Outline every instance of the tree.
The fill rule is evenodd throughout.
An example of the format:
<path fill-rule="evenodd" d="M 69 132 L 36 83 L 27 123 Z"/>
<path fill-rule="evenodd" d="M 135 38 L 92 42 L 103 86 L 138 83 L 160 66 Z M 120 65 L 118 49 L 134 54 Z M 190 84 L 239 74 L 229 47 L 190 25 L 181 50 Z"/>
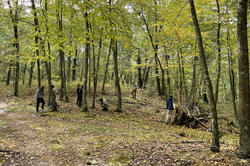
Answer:
<path fill-rule="evenodd" d="M 238 6 L 237 27 L 238 50 L 238 60 L 239 66 L 238 64 L 239 78 L 239 115 L 238 113 L 240 128 L 240 140 L 239 156 L 241 157 L 245 157 L 250 158 L 250 95 L 249 74 L 249 61 L 248 48 L 247 27 L 247 17 L 248 13 L 247 8 L 248 4 L 248 0 L 239 0 Z"/>
<path fill-rule="evenodd" d="M 18 30 L 18 23 L 19 11 L 18 0 L 15 1 L 15 10 L 14 14 L 13 11 L 10 0 L 8 0 L 8 4 L 10 11 L 10 17 L 12 21 L 13 27 L 14 39 L 15 37 L 14 41 L 13 46 L 15 50 L 14 53 L 15 51 L 15 61 L 16 63 L 15 68 L 16 66 L 15 75 L 14 92 L 14 96 L 18 96 L 18 91 L 19 75 L 19 48 L 20 50 L 19 45 L 19 39 L 18 35 L 19 37 Z"/>
<path fill-rule="evenodd" d="M 200 60 L 202 68 L 203 74 L 207 83 L 208 88 L 210 105 L 210 109 L 212 116 L 212 121 L 211 119 L 212 127 L 212 144 L 211 148 L 210 148 L 212 152 L 218 152 L 220 151 L 219 134 L 218 123 L 216 106 L 216 102 L 214 97 L 212 84 L 210 78 L 208 70 L 207 65 L 204 48 L 203 47 L 203 43 L 200 29 L 199 25 L 195 8 L 194 2 L 193 0 L 189 0 L 189 1 L 193 22 L 195 29 L 197 40 L 198 43 Z"/>

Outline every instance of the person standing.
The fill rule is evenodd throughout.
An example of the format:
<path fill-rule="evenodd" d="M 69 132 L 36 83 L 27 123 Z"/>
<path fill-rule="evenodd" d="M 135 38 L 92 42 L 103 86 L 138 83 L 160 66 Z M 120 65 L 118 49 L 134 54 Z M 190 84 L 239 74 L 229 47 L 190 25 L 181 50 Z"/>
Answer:
<path fill-rule="evenodd" d="M 171 95 L 167 101 L 166 106 L 167 111 L 166 118 L 165 124 L 166 122 L 166 124 L 172 121 L 173 119 L 173 111 L 174 109 L 173 98 Z"/>
<path fill-rule="evenodd" d="M 132 98 L 136 99 L 137 85 L 134 81 L 132 89 Z"/>
<path fill-rule="evenodd" d="M 42 104 L 41 108 L 44 110 L 45 101 L 44 100 L 44 86 L 42 86 L 38 88 L 35 94 L 34 98 L 36 101 L 36 111 L 38 114 L 39 110 L 39 106 L 41 102 Z"/>
<path fill-rule="evenodd" d="M 77 86 L 77 106 L 82 107 L 82 99 L 83 89 L 83 85 L 81 88 L 79 83 Z"/>

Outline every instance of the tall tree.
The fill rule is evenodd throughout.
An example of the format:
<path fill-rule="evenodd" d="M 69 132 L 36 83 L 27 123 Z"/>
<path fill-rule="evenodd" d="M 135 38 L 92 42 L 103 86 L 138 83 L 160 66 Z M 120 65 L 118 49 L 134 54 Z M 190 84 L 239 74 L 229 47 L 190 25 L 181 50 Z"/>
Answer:
<path fill-rule="evenodd" d="M 238 113 L 240 128 L 240 140 L 239 156 L 241 157 L 245 157 L 250 158 L 250 94 L 249 73 L 249 62 L 248 47 L 247 26 L 248 5 L 248 0 L 239 0 L 238 5 L 237 27 L 238 52 L 238 57 L 239 85 L 239 115 Z"/>
<path fill-rule="evenodd" d="M 204 77 L 207 82 L 208 91 L 210 103 L 209 102 L 212 118 L 211 122 L 212 130 L 212 145 L 210 149 L 213 152 L 219 152 L 220 150 L 219 135 L 218 122 L 217 115 L 216 102 L 214 97 L 212 84 L 210 78 L 208 70 L 207 65 L 203 43 L 200 29 L 198 21 L 195 7 L 194 2 L 193 0 L 189 0 L 189 1 L 193 23 L 195 28 L 196 36 L 198 44 L 199 50 L 199 55 L 203 73 Z"/>
<path fill-rule="evenodd" d="M 35 4 L 34 0 L 31 0 L 32 8 L 34 17 L 35 33 L 35 51 L 37 59 L 37 63 L 38 79 L 38 87 L 42 86 L 41 85 L 41 76 L 40 65 L 39 50 L 39 32 L 40 34 L 39 26 L 39 22 L 38 18 Z"/>
<path fill-rule="evenodd" d="M 217 52 L 218 56 L 217 63 L 217 75 L 215 87 L 215 100 L 217 104 L 218 101 L 219 85 L 220 80 L 221 68 L 221 48 L 220 39 L 221 33 L 220 35 L 221 24 L 221 20 L 220 5 L 219 0 L 216 0 L 217 10 L 217 18 L 218 16 L 217 25 Z"/>
<path fill-rule="evenodd" d="M 84 15 L 85 16 L 86 32 L 86 39 L 85 56 L 85 64 L 84 68 L 85 68 L 84 72 L 84 76 L 83 91 L 83 106 L 82 111 L 84 112 L 88 112 L 87 95 L 87 90 L 88 74 L 88 69 L 90 53 L 90 27 L 89 23 L 88 8 L 88 4 L 89 0 L 85 1 L 86 5 L 86 9 L 87 8 Z"/>
<path fill-rule="evenodd" d="M 13 11 L 10 0 L 8 0 L 8 4 L 10 11 L 10 17 L 12 21 L 13 27 L 14 36 L 15 40 L 14 41 L 13 46 L 15 50 L 15 58 L 16 66 L 15 75 L 14 92 L 14 96 L 18 96 L 18 92 L 19 76 L 19 45 L 19 36 L 18 32 L 19 12 L 18 0 L 15 1 L 15 10 L 13 14 Z"/>

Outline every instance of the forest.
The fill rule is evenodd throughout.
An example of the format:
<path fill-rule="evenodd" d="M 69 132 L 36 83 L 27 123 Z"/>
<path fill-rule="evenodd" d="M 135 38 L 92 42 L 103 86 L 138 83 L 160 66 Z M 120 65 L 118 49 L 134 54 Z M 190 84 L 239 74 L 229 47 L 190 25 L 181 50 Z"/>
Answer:
<path fill-rule="evenodd" d="M 249 78 L 250 0 L 244 0 L 0 0 L 0 165 L 80 165 L 161 165 L 250 165 L 250 85 Z"/>

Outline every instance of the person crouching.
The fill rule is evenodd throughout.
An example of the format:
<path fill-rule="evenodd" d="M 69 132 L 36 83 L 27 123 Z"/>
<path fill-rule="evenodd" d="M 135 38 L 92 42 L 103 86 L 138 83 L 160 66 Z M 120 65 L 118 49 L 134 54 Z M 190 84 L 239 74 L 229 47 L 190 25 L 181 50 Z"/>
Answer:
<path fill-rule="evenodd" d="M 108 111 L 108 104 L 106 100 L 107 99 L 102 98 L 98 100 L 102 103 L 101 104 L 102 111 Z"/>

